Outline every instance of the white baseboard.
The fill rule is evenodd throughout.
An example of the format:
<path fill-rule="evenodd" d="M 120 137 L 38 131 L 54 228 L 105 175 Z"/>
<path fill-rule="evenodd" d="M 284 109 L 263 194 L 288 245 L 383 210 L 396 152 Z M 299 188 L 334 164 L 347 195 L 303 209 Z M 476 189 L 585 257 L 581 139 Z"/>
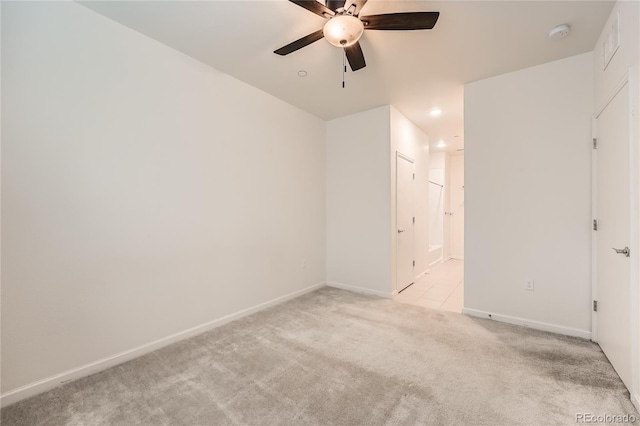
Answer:
<path fill-rule="evenodd" d="M 445 262 L 443 258 L 441 257 L 436 260 L 431 262 L 429 265 L 429 267 L 431 267 L 437 264 L 443 263 Z"/>
<path fill-rule="evenodd" d="M 336 288 L 355 292 L 364 294 L 373 295 L 389 299 L 392 298 L 392 292 L 387 293 L 362 287 L 355 286 L 341 283 L 329 281 L 325 283 L 327 286 Z"/>
<path fill-rule="evenodd" d="M 414 279 L 417 280 L 424 275 L 428 273 L 430 269 L 428 268 L 422 272 L 415 277 Z"/>
<path fill-rule="evenodd" d="M 631 395 L 631 400 L 637 411 L 640 413 L 640 394 L 636 393 L 635 393 Z"/>
<path fill-rule="evenodd" d="M 271 300 L 214 320 L 165 337 L 122 352 L 78 367 L 9 391 L 0 396 L 0 406 L 2 407 L 49 390 L 66 383 L 87 376 L 141 356 L 168 345 L 202 333 L 220 326 L 310 292 L 325 286 L 325 282 L 322 282 Z"/>
<path fill-rule="evenodd" d="M 591 332 L 589 331 L 576 329 L 527 319 L 498 314 L 467 308 L 463 308 L 462 313 L 471 316 L 482 318 L 495 320 L 501 322 L 528 327 L 534 329 L 587 339 L 591 339 Z"/>

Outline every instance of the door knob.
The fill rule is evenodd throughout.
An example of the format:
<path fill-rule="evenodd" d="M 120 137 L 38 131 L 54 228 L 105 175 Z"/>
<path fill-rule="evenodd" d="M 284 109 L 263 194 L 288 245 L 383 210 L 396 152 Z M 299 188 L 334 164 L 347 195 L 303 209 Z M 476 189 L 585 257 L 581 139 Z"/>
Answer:
<path fill-rule="evenodd" d="M 401 228 L 400 228 L 396 231 L 399 233 L 405 232 L 405 230 Z"/>
<path fill-rule="evenodd" d="M 630 257 L 630 251 L 628 247 L 623 248 L 625 249 L 619 249 L 613 248 L 613 250 L 615 250 L 617 254 L 623 254 L 627 257 Z"/>

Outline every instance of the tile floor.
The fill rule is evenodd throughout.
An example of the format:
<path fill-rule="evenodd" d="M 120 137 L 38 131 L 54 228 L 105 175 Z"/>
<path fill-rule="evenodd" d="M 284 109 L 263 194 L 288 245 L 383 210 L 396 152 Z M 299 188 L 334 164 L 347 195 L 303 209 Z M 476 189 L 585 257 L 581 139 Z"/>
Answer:
<path fill-rule="evenodd" d="M 424 307 L 461 313 L 463 305 L 463 298 L 464 262 L 461 260 L 452 259 L 444 263 L 433 266 L 428 273 L 421 276 L 415 282 L 393 298 L 396 302 L 406 303 Z"/>

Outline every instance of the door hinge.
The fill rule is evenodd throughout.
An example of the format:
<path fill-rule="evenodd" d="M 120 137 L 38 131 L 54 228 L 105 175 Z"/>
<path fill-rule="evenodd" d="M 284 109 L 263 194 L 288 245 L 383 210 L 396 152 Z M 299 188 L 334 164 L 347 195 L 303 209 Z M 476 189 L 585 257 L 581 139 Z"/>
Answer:
<path fill-rule="evenodd" d="M 413 180 L 415 180 L 415 173 L 413 173 Z"/>
<path fill-rule="evenodd" d="M 415 259 L 413 262 L 413 266 L 415 267 Z"/>
<path fill-rule="evenodd" d="M 598 308 L 598 303 L 595 299 L 593 302 L 593 311 L 596 312 L 597 312 Z"/>
<path fill-rule="evenodd" d="M 412 221 L 415 225 L 415 217 L 413 217 L 413 221 Z"/>
<path fill-rule="evenodd" d="M 593 221 L 593 230 L 596 231 L 598 230 L 598 222 L 595 218 Z"/>
<path fill-rule="evenodd" d="M 597 138 L 593 138 L 592 140 L 593 144 L 593 149 L 597 149 L 598 147 L 597 140 L 598 142 Z"/>

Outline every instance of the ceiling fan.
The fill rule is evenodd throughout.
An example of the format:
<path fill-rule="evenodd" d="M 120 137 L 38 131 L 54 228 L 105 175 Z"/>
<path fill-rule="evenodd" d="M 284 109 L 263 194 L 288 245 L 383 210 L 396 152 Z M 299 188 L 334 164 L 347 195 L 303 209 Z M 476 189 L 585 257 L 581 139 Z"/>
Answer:
<path fill-rule="evenodd" d="M 360 16 L 361 10 L 368 0 L 326 0 L 326 6 L 315 0 L 288 0 L 328 20 L 323 28 L 274 51 L 276 54 L 284 56 L 324 38 L 330 43 L 335 46 L 344 48 L 346 56 L 353 72 L 365 67 L 366 63 L 359 41 L 365 30 L 411 30 L 432 29 L 438 20 L 439 12 L 410 12 Z"/>

